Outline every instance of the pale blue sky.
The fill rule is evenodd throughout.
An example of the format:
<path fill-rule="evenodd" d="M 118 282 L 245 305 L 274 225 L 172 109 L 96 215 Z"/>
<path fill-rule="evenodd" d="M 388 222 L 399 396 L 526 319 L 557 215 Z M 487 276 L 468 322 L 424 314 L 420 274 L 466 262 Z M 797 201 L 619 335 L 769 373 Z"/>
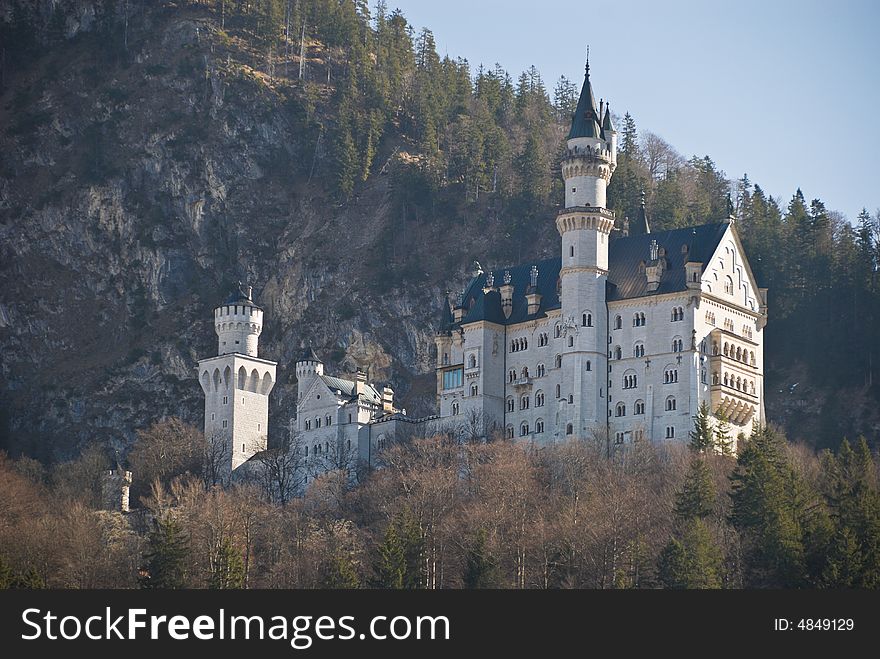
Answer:
<path fill-rule="evenodd" d="M 863 205 L 873 212 L 880 207 L 880 39 L 880 0 L 740 0 L 733 2 L 686 0 L 640 1 L 540 0 L 387 0 L 389 10 L 398 6 L 416 30 L 424 26 L 433 30 L 439 53 L 468 58 L 474 71 L 481 62 L 490 67 L 497 61 L 514 76 L 534 63 L 541 72 L 550 92 L 561 74 L 581 84 L 585 44 L 591 45 L 591 77 L 596 95 L 609 99 L 615 113 L 631 112 L 639 127 L 660 135 L 686 156 L 708 154 L 733 179 L 747 172 L 751 180 L 786 204 L 799 185 L 808 199 L 818 197 L 853 220 Z"/>

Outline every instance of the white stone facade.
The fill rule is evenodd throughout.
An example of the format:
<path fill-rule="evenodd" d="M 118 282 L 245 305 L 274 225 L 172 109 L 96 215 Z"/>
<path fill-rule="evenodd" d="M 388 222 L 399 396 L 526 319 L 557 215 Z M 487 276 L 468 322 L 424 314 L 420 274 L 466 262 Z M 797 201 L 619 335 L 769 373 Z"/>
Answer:
<path fill-rule="evenodd" d="M 276 363 L 257 357 L 259 335 L 262 329 L 263 311 L 251 301 L 249 289 L 214 310 L 215 330 L 218 336 L 218 356 L 198 361 L 199 378 L 205 397 L 205 437 L 217 450 L 217 457 L 221 460 L 223 469 L 231 472 L 258 452 L 266 449 L 268 432 L 268 399 L 276 379 Z"/>

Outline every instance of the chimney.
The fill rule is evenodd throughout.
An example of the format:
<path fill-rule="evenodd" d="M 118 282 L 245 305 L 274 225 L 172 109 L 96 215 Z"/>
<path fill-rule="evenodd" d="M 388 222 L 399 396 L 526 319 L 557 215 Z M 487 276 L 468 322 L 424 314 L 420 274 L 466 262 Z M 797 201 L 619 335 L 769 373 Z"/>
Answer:
<path fill-rule="evenodd" d="M 383 411 L 387 413 L 394 413 L 393 398 L 394 394 L 393 389 L 387 385 L 383 387 L 382 395 L 382 399 Z"/>
<path fill-rule="evenodd" d="M 499 289 L 501 297 L 502 306 L 502 310 L 506 318 L 509 318 L 512 312 L 512 308 L 514 287 L 511 282 L 512 278 L 509 270 L 505 271 L 503 279 L 504 283 Z"/>
<path fill-rule="evenodd" d="M 539 309 L 542 296 L 538 291 L 537 286 L 538 270 L 537 266 L 533 265 L 530 272 L 530 284 L 526 292 L 527 308 L 527 313 L 530 315 L 536 314 Z"/>
<path fill-rule="evenodd" d="M 454 322 L 458 323 L 462 321 L 465 315 L 466 311 L 464 304 L 464 291 L 458 295 L 457 303 L 453 307 L 453 318 Z"/>
<path fill-rule="evenodd" d="M 356 372 L 355 381 L 355 392 L 357 396 L 361 396 L 365 393 L 367 382 L 367 377 L 365 372 L 359 368 L 358 368 Z"/>
<path fill-rule="evenodd" d="M 660 248 L 656 240 L 652 240 L 649 249 L 649 260 L 646 265 L 645 270 L 647 281 L 647 292 L 654 292 L 658 290 L 661 278 L 665 269 L 665 254 L 664 249 Z"/>

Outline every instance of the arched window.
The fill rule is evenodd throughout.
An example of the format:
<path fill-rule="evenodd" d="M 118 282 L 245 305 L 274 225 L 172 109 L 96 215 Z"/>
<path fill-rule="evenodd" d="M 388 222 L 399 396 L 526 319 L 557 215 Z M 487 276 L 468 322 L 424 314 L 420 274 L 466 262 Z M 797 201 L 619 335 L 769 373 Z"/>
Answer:
<path fill-rule="evenodd" d="M 538 364 L 536 368 L 536 377 L 544 377 L 545 375 L 545 368 L 544 364 Z"/>
<path fill-rule="evenodd" d="M 678 378 L 677 369 L 667 367 L 664 372 L 664 383 L 669 384 L 678 382 Z"/>
<path fill-rule="evenodd" d="M 305 428 L 306 430 L 310 430 L 311 428 L 311 422 L 310 420 L 306 420 L 305 423 Z"/>
<path fill-rule="evenodd" d="M 556 338 L 560 338 L 561 334 L 561 326 L 560 324 L 556 324 L 554 330 L 555 339 Z"/>
<path fill-rule="evenodd" d="M 732 278 L 730 276 L 726 276 L 724 286 L 724 292 L 732 295 L 734 293 L 733 282 Z"/>
<path fill-rule="evenodd" d="M 325 423 L 328 427 L 332 425 L 332 417 L 329 415 L 328 414 L 325 418 Z"/>
<path fill-rule="evenodd" d="M 668 396 L 666 399 L 666 408 L 665 406 L 666 411 L 676 411 L 676 400 L 674 396 Z"/>
<path fill-rule="evenodd" d="M 720 384 L 720 377 L 718 373 L 717 372 L 712 374 L 712 385 L 716 385 Z"/>
<path fill-rule="evenodd" d="M 511 397 L 507 399 L 507 412 L 511 412 L 515 411 L 515 403 L 514 399 Z"/>
<path fill-rule="evenodd" d="M 569 404 L 573 404 L 573 394 L 569 394 L 568 401 Z"/>
<path fill-rule="evenodd" d="M 614 329 L 621 329 L 622 327 L 622 319 L 619 315 L 615 317 Z"/>
<path fill-rule="evenodd" d="M 561 355 L 556 355 L 555 358 L 555 368 L 561 368 L 562 364 L 562 359 Z"/>
<path fill-rule="evenodd" d="M 529 374 L 528 367 L 523 367 L 521 374 L 522 379 L 525 379 L 529 377 Z"/>
<path fill-rule="evenodd" d="M 321 426 L 321 421 L 320 417 L 317 417 L 315 420 L 315 428 L 320 428 Z"/>
<path fill-rule="evenodd" d="M 470 388 L 470 392 L 471 396 L 477 396 L 478 394 L 478 385 L 474 383 L 475 384 L 472 384 Z"/>
<path fill-rule="evenodd" d="M 615 413 L 616 417 L 622 417 L 626 415 L 626 409 L 625 404 L 621 402 L 617 404 Z"/>
<path fill-rule="evenodd" d="M 634 405 L 634 415 L 645 415 L 645 403 L 641 400 L 637 400 Z"/>
<path fill-rule="evenodd" d="M 520 405 L 520 409 L 524 410 L 529 408 L 529 396 L 524 394 L 521 398 Z"/>
<path fill-rule="evenodd" d="M 679 337 L 673 338 L 672 347 L 672 352 L 683 352 L 683 340 Z"/>
<path fill-rule="evenodd" d="M 623 385 L 623 389 L 628 389 L 637 388 L 637 375 L 634 370 L 629 370 L 624 374 Z"/>
<path fill-rule="evenodd" d="M 452 405 L 452 415 L 458 415 L 460 410 L 459 403 L 457 402 L 453 402 Z"/>
<path fill-rule="evenodd" d="M 583 313 L 582 316 L 582 326 L 585 327 L 592 327 L 592 315 L 589 313 Z"/>
<path fill-rule="evenodd" d="M 614 357 L 617 361 L 618 360 L 622 359 L 622 350 L 620 346 L 616 346 L 614 349 Z"/>
<path fill-rule="evenodd" d="M 535 428 L 535 434 L 539 434 L 544 432 L 544 422 L 541 418 L 536 421 Z"/>
<path fill-rule="evenodd" d="M 750 354 L 750 365 L 754 367 L 756 364 L 754 351 L 750 351 L 749 356 Z"/>
<path fill-rule="evenodd" d="M 728 357 L 730 352 L 729 345 L 726 341 L 723 348 L 723 353 L 725 357 Z"/>
<path fill-rule="evenodd" d="M 573 245 L 571 246 L 570 247 L 570 256 L 573 257 L 574 257 L 575 253 L 575 249 Z"/>
<path fill-rule="evenodd" d="M 566 435 L 572 435 L 573 433 L 573 425 L 569 423 L 569 424 L 566 425 Z"/>
<path fill-rule="evenodd" d="M 514 430 L 512 424 L 511 426 L 507 426 L 506 431 L 506 437 L 509 439 L 513 439 L 514 435 Z"/>
<path fill-rule="evenodd" d="M 666 429 L 666 438 L 669 439 L 673 439 L 675 436 L 675 430 L 674 426 L 667 426 Z"/>
<path fill-rule="evenodd" d="M 569 347 L 573 347 L 574 345 L 574 337 L 573 335 L 569 335 L 568 340 L 568 345 Z"/>
<path fill-rule="evenodd" d="M 543 392 L 539 390 L 535 395 L 535 407 L 543 407 L 545 402 L 545 398 Z"/>
<path fill-rule="evenodd" d="M 589 360 L 587 360 L 586 365 L 586 371 L 591 371 L 591 361 Z"/>
<path fill-rule="evenodd" d="M 753 396 L 755 393 L 755 383 L 754 381 L 750 381 L 750 392 Z"/>
<path fill-rule="evenodd" d="M 508 376 L 509 378 L 509 382 L 514 382 L 516 379 L 516 370 L 512 368 L 509 372 Z"/>
<path fill-rule="evenodd" d="M 739 346 L 736 349 L 736 360 L 738 361 L 742 361 L 742 350 Z"/>
<path fill-rule="evenodd" d="M 520 436 L 527 436 L 529 433 L 529 428 L 528 423 L 525 422 L 521 424 L 520 432 Z"/>
<path fill-rule="evenodd" d="M 639 357 L 644 357 L 645 352 L 644 343 L 638 342 L 633 346 L 633 356 L 638 358 Z"/>

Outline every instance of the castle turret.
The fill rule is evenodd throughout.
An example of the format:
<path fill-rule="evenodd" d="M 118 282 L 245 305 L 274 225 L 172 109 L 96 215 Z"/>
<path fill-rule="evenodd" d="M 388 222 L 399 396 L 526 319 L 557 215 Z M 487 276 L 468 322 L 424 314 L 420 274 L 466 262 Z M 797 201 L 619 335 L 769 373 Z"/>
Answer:
<path fill-rule="evenodd" d="M 239 284 L 239 290 L 228 298 L 225 303 L 215 308 L 214 313 L 215 330 L 218 336 L 218 354 L 240 353 L 254 357 L 258 356 L 258 339 L 262 330 L 263 312 L 261 308 L 252 301 L 252 290 L 250 286 L 243 287 Z"/>
<path fill-rule="evenodd" d="M 591 84 L 588 60 L 586 67 L 584 82 L 568 135 L 567 149 L 560 166 L 565 184 L 565 208 L 557 213 L 556 226 L 561 238 L 561 302 L 563 319 L 568 328 L 562 356 L 563 370 L 562 397 L 580 401 L 567 409 L 577 410 L 578 418 L 561 418 L 558 427 L 572 425 L 573 432 L 586 437 L 594 425 L 605 422 L 607 356 L 604 339 L 607 333 L 605 290 L 608 267 L 609 236 L 614 226 L 614 214 L 606 208 L 606 189 L 616 166 L 616 136 L 609 109 L 602 118 L 597 110 Z M 588 325 L 577 320 L 590 317 L 596 321 Z"/>
<path fill-rule="evenodd" d="M 219 478 L 226 475 L 267 446 L 268 420 L 268 397 L 274 386 L 276 374 L 276 362 L 258 358 L 258 338 L 262 329 L 263 311 L 253 300 L 251 287 L 238 286 L 238 290 L 214 310 L 214 327 L 218 337 L 218 356 L 199 361 L 199 380 L 205 395 L 205 435 L 212 447 L 212 467 L 217 469 Z"/>

